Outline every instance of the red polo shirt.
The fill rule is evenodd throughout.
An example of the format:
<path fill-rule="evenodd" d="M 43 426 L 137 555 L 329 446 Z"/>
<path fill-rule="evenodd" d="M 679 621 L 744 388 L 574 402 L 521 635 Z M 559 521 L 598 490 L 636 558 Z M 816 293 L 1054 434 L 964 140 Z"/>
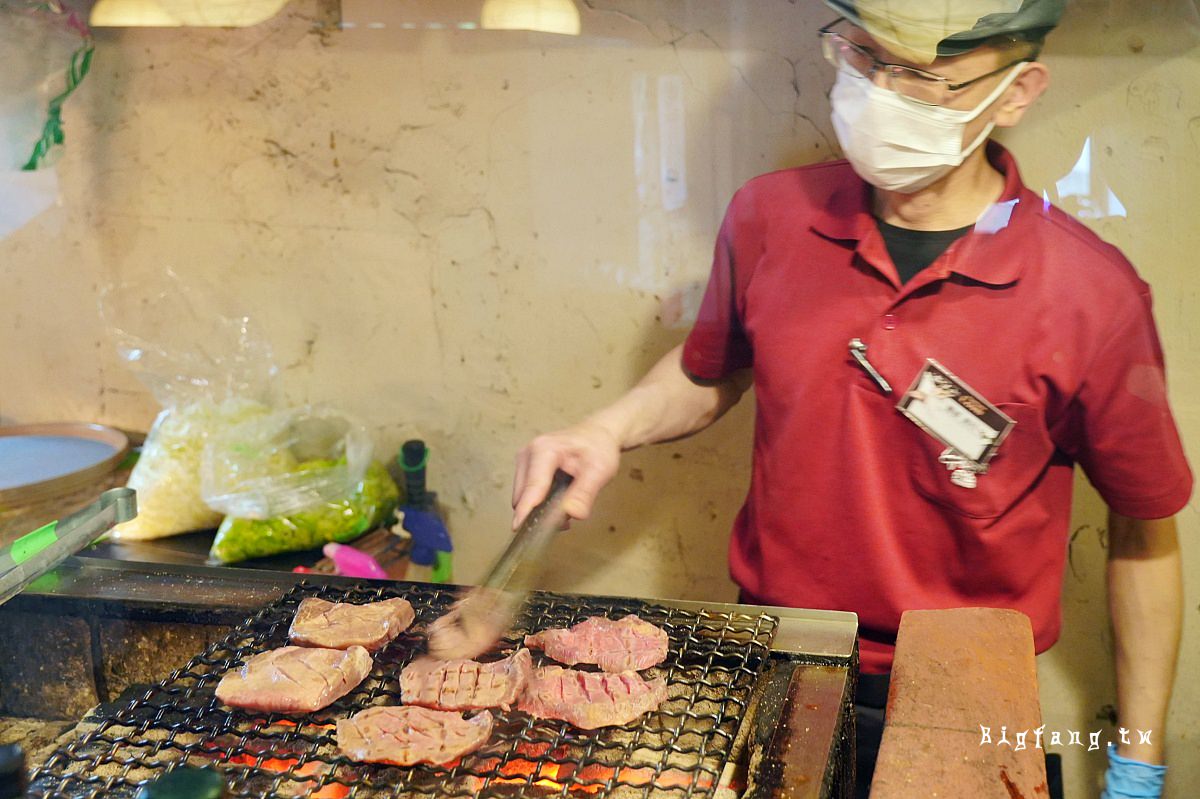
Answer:
<path fill-rule="evenodd" d="M 1192 479 L 1167 402 L 1162 354 L 1151 312 L 1150 290 L 1119 251 L 1023 186 L 1011 155 L 992 143 L 987 155 L 1007 179 L 1002 200 L 927 269 L 902 287 L 870 211 L 871 190 L 844 161 L 782 171 L 751 180 L 732 200 L 717 242 L 713 271 L 696 325 L 685 342 L 684 365 L 695 379 L 716 379 L 752 366 L 757 410 L 751 487 L 736 522 L 730 552 L 731 575 L 753 601 L 786 606 L 847 610 L 859 613 L 863 670 L 888 671 L 901 613 L 908 609 L 984 606 L 1015 608 L 1030 616 L 1039 653 L 1056 641 L 1060 627 L 1060 589 L 1067 550 L 1073 465 L 1079 463 L 1112 510 L 1136 518 L 1168 517 L 1188 503 Z M 928 358 L 935 359 L 1017 422 L 973 490 L 956 486 L 937 457 L 944 447 L 894 408 Z M 897 391 L 889 397 L 850 356 L 847 343 L 856 337 L 868 344 L 868 359 Z"/>

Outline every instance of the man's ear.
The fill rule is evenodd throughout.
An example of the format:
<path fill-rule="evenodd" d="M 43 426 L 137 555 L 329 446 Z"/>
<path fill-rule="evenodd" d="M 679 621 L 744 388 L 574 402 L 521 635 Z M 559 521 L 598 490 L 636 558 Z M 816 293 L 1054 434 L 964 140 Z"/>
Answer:
<path fill-rule="evenodd" d="M 993 120 L 997 127 L 1013 127 L 1022 119 L 1025 113 L 1048 88 L 1050 79 L 1048 69 L 1043 63 L 1035 61 L 1026 64 L 1018 76 L 999 101 Z"/>

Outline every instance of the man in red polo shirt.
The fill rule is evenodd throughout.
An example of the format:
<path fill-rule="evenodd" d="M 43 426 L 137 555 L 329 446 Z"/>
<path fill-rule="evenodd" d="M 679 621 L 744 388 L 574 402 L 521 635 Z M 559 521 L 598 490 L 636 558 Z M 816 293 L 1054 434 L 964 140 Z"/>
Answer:
<path fill-rule="evenodd" d="M 621 451 L 694 433 L 715 421 L 753 384 L 757 409 L 751 487 L 734 526 L 730 570 L 746 602 L 855 611 L 859 615 L 863 679 L 860 790 L 867 787 L 886 688 L 886 676 L 901 614 L 907 609 L 982 606 L 1015 608 L 1030 616 L 1039 653 L 1057 640 L 1074 464 L 1079 464 L 1110 507 L 1109 582 L 1121 727 L 1154 731 L 1152 741 L 1113 748 L 1106 796 L 1156 796 L 1161 791 L 1164 729 L 1181 628 L 1181 565 L 1173 517 L 1189 500 L 1192 480 L 1167 402 L 1162 354 L 1151 313 L 1149 288 L 1117 250 L 1024 187 L 1012 155 L 986 139 L 994 126 L 1014 127 L 1047 87 L 1048 69 L 1036 60 L 1042 39 L 1062 14 L 1062 0 L 967 0 L 961 3 L 829 0 L 844 18 L 820 31 L 826 57 L 837 69 L 831 97 L 834 125 L 847 160 L 773 173 L 752 180 L 734 196 L 719 233 L 710 282 L 694 330 L 626 395 L 572 428 L 538 437 L 518 455 L 514 492 L 516 522 L 545 494 L 555 467 L 575 475 L 566 510 L 581 520 L 615 472 Z"/>

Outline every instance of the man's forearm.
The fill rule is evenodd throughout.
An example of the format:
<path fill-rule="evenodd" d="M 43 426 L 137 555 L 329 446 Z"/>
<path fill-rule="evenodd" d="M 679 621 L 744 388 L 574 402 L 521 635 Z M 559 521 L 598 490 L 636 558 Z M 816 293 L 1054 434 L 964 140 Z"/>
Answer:
<path fill-rule="evenodd" d="M 1140 742 L 1136 732 L 1130 732 L 1130 743 L 1118 746 L 1122 755 L 1147 763 L 1162 764 L 1166 716 L 1174 679 L 1182 626 L 1182 578 L 1181 559 L 1174 519 L 1138 520 L 1109 512 L 1109 557 L 1107 574 L 1110 610 L 1115 638 L 1115 659 L 1120 727 L 1130 730 L 1151 731 L 1150 743 Z"/>
<path fill-rule="evenodd" d="M 710 425 L 736 403 L 752 381 L 748 373 L 739 373 L 726 380 L 710 385 L 699 385 L 688 377 L 682 366 L 682 344 L 665 355 L 636 386 L 616 402 L 589 417 L 588 421 L 602 426 L 615 436 L 624 450 L 648 444 L 685 437 Z"/>

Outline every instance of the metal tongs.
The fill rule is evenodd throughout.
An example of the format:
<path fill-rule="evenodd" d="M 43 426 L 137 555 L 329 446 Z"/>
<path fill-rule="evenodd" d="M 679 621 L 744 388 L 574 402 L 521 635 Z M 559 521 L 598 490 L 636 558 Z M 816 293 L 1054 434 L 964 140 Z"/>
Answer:
<path fill-rule="evenodd" d="M 55 567 L 64 560 L 95 540 L 118 523 L 128 521 L 136 516 L 136 491 L 123 487 L 111 489 L 101 494 L 96 502 L 65 518 L 48 524 L 14 541 L 10 547 L 0 551 L 0 605 L 5 603 L 32 582 Z"/>
<path fill-rule="evenodd" d="M 568 473 L 557 470 L 546 498 L 530 512 L 484 581 L 477 587 L 469 588 L 447 613 L 429 626 L 429 654 L 441 659 L 474 658 L 490 649 L 510 628 L 514 619 L 523 606 L 544 565 L 544 552 L 568 518 L 562 507 L 562 499 L 573 478 Z"/>

